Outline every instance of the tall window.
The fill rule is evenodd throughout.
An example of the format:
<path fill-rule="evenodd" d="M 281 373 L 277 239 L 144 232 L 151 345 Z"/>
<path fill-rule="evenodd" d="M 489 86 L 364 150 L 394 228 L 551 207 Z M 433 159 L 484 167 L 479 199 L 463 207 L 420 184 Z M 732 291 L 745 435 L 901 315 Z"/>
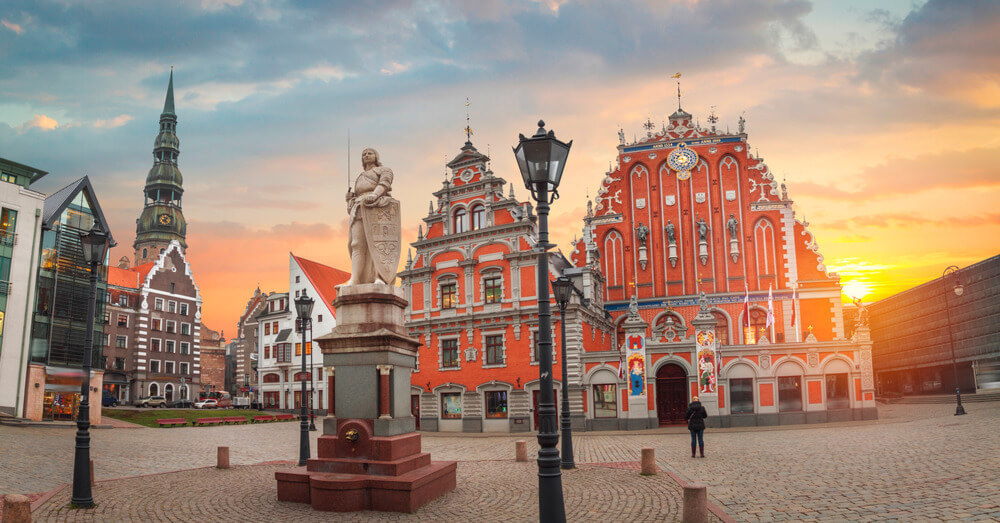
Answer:
<path fill-rule="evenodd" d="M 177 302 L 172 300 L 169 300 L 167 304 L 167 312 L 174 313 L 176 312 Z"/>
<path fill-rule="evenodd" d="M 609 287 L 620 286 L 624 285 L 624 263 L 623 242 L 622 237 L 617 231 L 613 231 L 605 238 L 605 246 L 604 269 L 607 276 L 607 284 Z"/>
<path fill-rule="evenodd" d="M 751 308 L 749 321 L 744 317 L 744 343 L 748 345 L 756 344 L 761 334 L 765 329 L 766 319 L 767 314 L 765 310 L 758 308 Z"/>
<path fill-rule="evenodd" d="M 802 376 L 788 376 L 786 377 L 778 377 L 779 409 L 780 412 L 793 411 L 802 411 Z"/>
<path fill-rule="evenodd" d="M 460 208 L 455 211 L 454 216 L 454 224 L 453 233 L 461 233 L 467 230 L 466 226 L 466 222 L 467 212 L 464 208 Z"/>
<path fill-rule="evenodd" d="M 187 316 L 188 314 L 188 304 L 182 302 L 179 306 L 179 314 L 183 316 Z"/>
<path fill-rule="evenodd" d="M 845 372 L 838 374 L 830 374 L 826 375 L 826 401 L 828 409 L 844 409 L 850 407 L 848 385 L 848 376 Z"/>
<path fill-rule="evenodd" d="M 441 415 L 442 419 L 461 419 L 461 393 L 441 393 Z"/>
<path fill-rule="evenodd" d="M 168 333 L 176 333 L 176 322 L 171 320 L 167 320 L 165 323 L 166 331 Z"/>
<path fill-rule="evenodd" d="M 486 415 L 487 418 L 507 418 L 507 411 L 508 407 L 507 402 L 507 391 L 485 391 Z"/>
<path fill-rule="evenodd" d="M 486 365 L 500 365 L 504 364 L 504 358 L 503 335 L 490 335 L 485 336 L 486 356 Z"/>
<path fill-rule="evenodd" d="M 151 330 L 156 331 L 161 331 L 162 329 L 162 320 L 157 318 L 155 318 L 151 320 Z"/>
<path fill-rule="evenodd" d="M 728 320 L 726 316 L 720 312 L 716 311 L 712 311 L 711 313 L 716 320 L 717 324 L 715 328 L 715 333 L 716 339 L 720 345 L 729 345 L 728 334 Z"/>
<path fill-rule="evenodd" d="M 485 210 L 484 206 L 478 204 L 472 207 L 471 214 L 471 220 L 472 230 L 477 230 L 482 228 L 486 226 L 485 219 Z"/>
<path fill-rule="evenodd" d="M 160 362 L 157 360 L 151 360 L 150 363 L 150 372 L 153 373 L 159 373 L 160 369 Z M 151 395 L 153 395 L 156 393 L 152 392 L 152 386 L 151 388 Z"/>
<path fill-rule="evenodd" d="M 175 351 L 175 341 L 173 340 L 166 340 L 165 343 L 166 352 L 169 353 L 174 353 Z"/>
<path fill-rule="evenodd" d="M 165 361 L 165 372 L 168 374 L 174 374 L 175 372 L 175 362 L 171 361 L 167 361 L 166 363 Z"/>
<path fill-rule="evenodd" d="M 190 354 L 190 344 L 187 342 L 182 342 L 184 341 L 180 342 L 180 353 L 183 354 Z"/>
<path fill-rule="evenodd" d="M 161 340 L 159 339 L 152 339 L 150 341 L 151 345 L 150 345 L 152 353 L 153 352 L 160 352 L 161 350 Z"/>
<path fill-rule="evenodd" d="M 762 276 L 772 276 L 776 274 L 776 264 L 774 242 L 774 229 L 768 220 L 760 219 L 754 229 L 754 239 L 756 255 L 756 262 L 758 274 Z"/>
<path fill-rule="evenodd" d="M 264 333 L 265 335 L 269 335 L 271 334 L 270 323 L 265 323 L 264 326 Z"/>
<path fill-rule="evenodd" d="M 119 370 L 124 370 L 125 366 L 125 359 L 120 357 L 116 357 L 114 361 L 114 369 Z"/>
<path fill-rule="evenodd" d="M 181 323 L 181 332 L 179 332 L 183 335 L 190 335 L 191 333 L 191 324 L 187 323 Z"/>
<path fill-rule="evenodd" d="M 732 414 L 749 413 L 754 413 L 753 384 L 753 378 L 729 378 L 731 411 Z"/>
<path fill-rule="evenodd" d="M 613 418 L 617 417 L 617 388 L 615 384 L 598 384 L 593 386 L 594 398 L 594 414 L 595 418 Z"/>
<path fill-rule="evenodd" d="M 458 340 L 454 339 L 442 341 L 442 368 L 459 368 L 458 355 Z"/>
<path fill-rule="evenodd" d="M 116 347 L 119 348 L 127 348 L 127 337 L 125 336 L 116 336 Z"/>
<path fill-rule="evenodd" d="M 163 311 L 164 309 L 164 300 L 161 298 L 155 298 L 154 301 L 154 310 L 159 311 Z"/>
<path fill-rule="evenodd" d="M 455 307 L 457 303 L 457 283 L 447 283 L 441 285 L 441 309 L 450 309 Z"/>
<path fill-rule="evenodd" d="M 492 303 L 500 303 L 502 296 L 502 278 L 499 276 L 489 276 L 484 281 L 485 303 L 489 304 Z"/>

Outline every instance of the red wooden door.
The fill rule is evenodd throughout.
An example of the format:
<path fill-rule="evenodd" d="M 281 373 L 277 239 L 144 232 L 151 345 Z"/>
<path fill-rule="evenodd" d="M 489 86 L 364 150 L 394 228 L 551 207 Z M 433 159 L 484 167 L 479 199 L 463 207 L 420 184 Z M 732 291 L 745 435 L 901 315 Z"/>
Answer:
<path fill-rule="evenodd" d="M 687 377 L 685 371 L 677 365 L 671 364 L 665 364 L 656 373 L 656 401 L 659 426 L 684 423 L 684 416 L 687 406 Z"/>

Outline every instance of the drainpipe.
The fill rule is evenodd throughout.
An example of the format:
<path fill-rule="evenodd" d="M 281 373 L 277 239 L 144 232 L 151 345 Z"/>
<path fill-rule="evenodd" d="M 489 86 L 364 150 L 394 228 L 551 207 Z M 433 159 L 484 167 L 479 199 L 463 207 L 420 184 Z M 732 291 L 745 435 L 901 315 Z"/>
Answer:
<path fill-rule="evenodd" d="M 32 290 L 36 290 L 38 272 L 40 268 L 35 257 L 36 251 L 40 252 L 41 246 L 39 243 L 38 249 L 30 249 L 31 255 L 31 261 L 29 267 L 29 280 L 27 288 L 22 347 L 20 355 L 18 373 L 18 383 L 21 383 L 23 371 L 25 370 L 26 363 L 24 359 L 25 349 L 30 343 L 30 326 L 32 322 L 32 318 L 30 314 L 32 307 Z M 40 230 L 40 220 L 42 212 L 41 208 L 36 208 L 34 231 L 32 241 L 32 246 L 36 245 L 37 238 Z M 15 416 L 23 416 L 24 412 L 24 407 L 20 401 L 21 390 L 19 387 L 16 392 L 15 405 Z M 32 282 L 32 275 L 35 275 Z"/>

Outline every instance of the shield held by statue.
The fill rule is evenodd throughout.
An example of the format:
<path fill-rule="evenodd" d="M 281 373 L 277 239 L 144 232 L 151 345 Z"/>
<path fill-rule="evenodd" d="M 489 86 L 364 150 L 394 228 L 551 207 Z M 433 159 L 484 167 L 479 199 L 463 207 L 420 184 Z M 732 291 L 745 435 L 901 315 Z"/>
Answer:
<path fill-rule="evenodd" d="M 377 276 L 390 285 L 394 282 L 401 254 L 401 229 L 399 201 L 388 197 L 389 202 L 386 206 L 372 207 L 361 206 L 359 210 L 362 216 L 368 247 Z"/>

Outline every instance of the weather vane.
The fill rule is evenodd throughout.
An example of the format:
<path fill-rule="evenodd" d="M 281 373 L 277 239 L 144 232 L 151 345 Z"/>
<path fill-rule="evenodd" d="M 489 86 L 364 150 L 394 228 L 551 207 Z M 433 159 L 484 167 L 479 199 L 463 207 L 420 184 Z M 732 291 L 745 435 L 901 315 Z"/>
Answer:
<path fill-rule="evenodd" d="M 469 109 L 471 101 L 467 96 L 465 105 L 466 107 L 466 115 L 467 125 L 465 130 L 467 137 L 467 142 L 471 142 L 471 136 L 473 133 L 470 123 L 470 118 Z"/>
<path fill-rule="evenodd" d="M 711 111 L 709 116 L 706 120 L 712 125 L 712 131 L 714 132 L 716 128 L 716 124 L 719 119 L 715 112 L 716 106 L 711 106 Z"/>
<path fill-rule="evenodd" d="M 682 73 L 678 72 L 671 76 L 671 78 L 676 79 L 677 87 L 678 110 L 681 110 L 681 93 L 679 79 L 681 78 L 681 74 Z"/>

